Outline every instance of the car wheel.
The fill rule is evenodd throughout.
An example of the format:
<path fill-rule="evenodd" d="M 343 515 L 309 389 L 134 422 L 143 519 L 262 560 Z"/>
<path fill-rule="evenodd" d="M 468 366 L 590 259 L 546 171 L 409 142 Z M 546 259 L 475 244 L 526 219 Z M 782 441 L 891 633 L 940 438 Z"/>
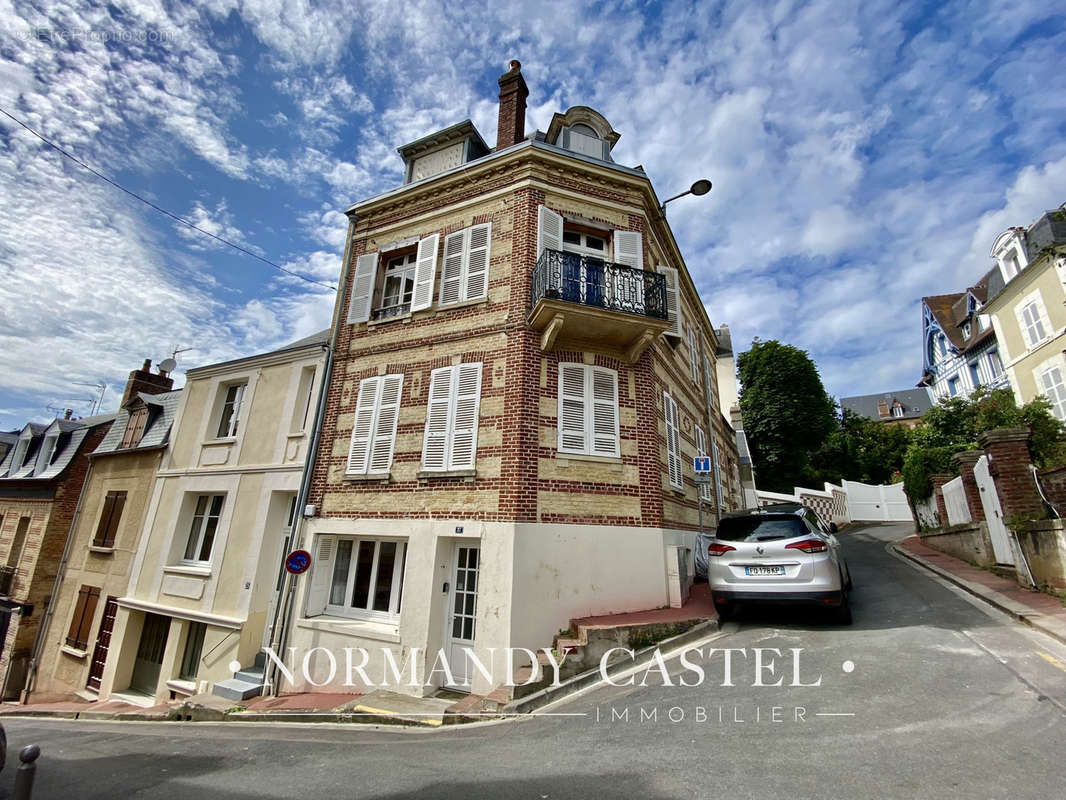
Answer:
<path fill-rule="evenodd" d="M 850 569 L 848 569 L 847 574 L 847 580 L 845 586 L 846 591 L 851 592 L 853 588 L 853 584 L 852 577 L 850 573 Z"/>
<path fill-rule="evenodd" d="M 734 609 L 729 604 L 723 603 L 716 603 L 715 608 L 720 622 L 725 622 L 732 616 Z"/>
<path fill-rule="evenodd" d="M 847 589 L 841 591 L 841 601 L 836 610 L 835 620 L 837 624 L 844 625 L 851 625 L 853 620 Z"/>

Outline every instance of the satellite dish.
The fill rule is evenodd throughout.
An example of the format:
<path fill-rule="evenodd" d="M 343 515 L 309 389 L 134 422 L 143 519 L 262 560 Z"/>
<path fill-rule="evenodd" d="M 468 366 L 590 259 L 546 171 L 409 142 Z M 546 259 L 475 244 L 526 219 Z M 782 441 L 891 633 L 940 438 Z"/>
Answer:
<path fill-rule="evenodd" d="M 159 371 L 162 373 L 168 374 L 176 368 L 177 364 L 176 360 L 173 358 L 167 358 L 161 362 L 158 366 Z"/>

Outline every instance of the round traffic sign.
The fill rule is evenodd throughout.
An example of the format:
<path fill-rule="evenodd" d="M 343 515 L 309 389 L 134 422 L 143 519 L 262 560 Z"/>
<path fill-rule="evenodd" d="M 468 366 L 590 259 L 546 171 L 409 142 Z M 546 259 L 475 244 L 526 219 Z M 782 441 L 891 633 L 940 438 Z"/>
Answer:
<path fill-rule="evenodd" d="M 309 552 L 305 550 L 295 550 L 288 555 L 285 560 L 285 567 L 288 572 L 295 575 L 301 574 L 305 572 L 309 569 L 311 562 L 311 556 Z"/>

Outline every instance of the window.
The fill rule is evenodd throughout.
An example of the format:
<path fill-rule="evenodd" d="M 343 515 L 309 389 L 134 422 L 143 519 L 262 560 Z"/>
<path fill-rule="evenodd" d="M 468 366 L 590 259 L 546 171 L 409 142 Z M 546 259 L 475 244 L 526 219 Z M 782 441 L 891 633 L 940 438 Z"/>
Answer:
<path fill-rule="evenodd" d="M 575 124 L 568 128 L 567 149 L 585 155 L 604 160 L 604 142 L 592 128 L 583 124 Z"/>
<path fill-rule="evenodd" d="M 1042 370 L 1039 375 L 1040 383 L 1043 393 L 1051 403 L 1054 416 L 1061 421 L 1066 421 L 1066 386 L 1063 379 L 1063 370 L 1058 365 Z"/>
<path fill-rule="evenodd" d="M 198 622 L 189 622 L 186 640 L 179 672 L 179 678 L 183 680 L 196 680 L 199 664 L 206 632 L 206 624 Z"/>
<path fill-rule="evenodd" d="M 905 410 L 903 406 L 897 402 L 892 406 L 892 416 L 895 418 L 904 418 Z"/>
<path fill-rule="evenodd" d="M 237 435 L 242 411 L 243 397 L 246 388 L 246 384 L 235 384 L 224 387 L 225 392 L 215 438 L 231 438 Z"/>
<path fill-rule="evenodd" d="M 563 363 L 559 365 L 558 392 L 558 452 L 615 457 L 620 456 L 617 374 L 614 370 L 583 364 Z"/>
<path fill-rule="evenodd" d="M 1018 257 L 1016 251 L 1012 249 L 1002 257 L 1003 270 L 1005 281 L 1008 281 L 1018 274 L 1020 270 Z"/>
<path fill-rule="evenodd" d="M 386 257 L 380 302 L 373 315 L 375 320 L 405 314 L 410 311 L 413 296 L 417 257 L 413 250 L 405 254 Z"/>
<path fill-rule="evenodd" d="M 316 372 L 316 366 L 308 366 L 301 369 L 290 428 L 290 433 L 300 433 L 306 431 L 310 415 L 310 410 Z"/>
<path fill-rule="evenodd" d="M 323 537 L 320 547 L 330 547 L 333 552 L 328 573 L 330 577 L 326 609 L 329 613 L 347 616 L 394 618 L 399 615 L 406 553 L 406 542 L 390 539 Z"/>
<path fill-rule="evenodd" d="M 475 468 L 482 370 L 482 363 L 469 363 L 432 370 L 422 456 L 422 468 L 427 471 L 445 471 Z"/>
<path fill-rule="evenodd" d="M 1015 308 L 1017 318 L 1028 348 L 1031 349 L 1041 343 L 1050 335 L 1051 327 L 1039 291 L 1036 291 L 1025 297 Z"/>
<path fill-rule="evenodd" d="M 135 447 L 140 443 L 148 420 L 148 408 L 143 406 L 130 411 L 127 423 L 120 446 L 122 449 Z"/>
<path fill-rule="evenodd" d="M 707 449 L 706 436 L 704 430 L 700 427 L 696 425 L 696 443 L 697 455 L 702 457 L 707 455 Z M 709 482 L 697 484 L 700 499 L 711 500 L 711 487 Z"/>
<path fill-rule="evenodd" d="M 225 497 L 224 495 L 199 495 L 197 499 L 188 539 L 184 553 L 183 560 L 188 562 L 205 563 L 210 561 L 212 549 Z"/>
<path fill-rule="evenodd" d="M 402 390 L 403 374 L 394 374 L 369 378 L 360 382 L 347 466 L 347 474 L 387 474 L 391 466 Z"/>
<path fill-rule="evenodd" d="M 690 325 L 688 329 L 688 337 L 689 359 L 690 370 L 693 382 L 698 386 L 700 382 L 700 365 L 698 341 L 699 335 L 695 325 Z"/>
<path fill-rule="evenodd" d="M 938 344 L 939 352 L 942 357 L 947 355 L 947 349 L 946 338 L 943 333 L 939 333 L 937 338 Z"/>
<path fill-rule="evenodd" d="M 8 475 L 13 475 L 23 466 L 26 455 L 31 440 L 31 436 L 28 432 L 19 438 L 15 446 L 9 468 Z"/>
<path fill-rule="evenodd" d="M 717 445 L 712 436 L 711 441 L 711 448 L 712 462 L 715 484 L 715 500 L 718 507 L 721 511 L 724 496 L 720 460 L 720 453 Z"/>
<path fill-rule="evenodd" d="M 964 340 L 969 338 L 971 334 L 971 322 L 965 322 L 962 327 L 962 335 Z"/>
<path fill-rule="evenodd" d="M 93 619 L 100 594 L 100 588 L 82 585 L 78 593 L 74 611 L 66 640 L 66 645 L 82 651 L 87 650 Z"/>
<path fill-rule="evenodd" d="M 50 464 L 55 453 L 59 435 L 58 431 L 46 435 L 37 458 L 33 474 L 38 475 L 45 471 Z"/>
<path fill-rule="evenodd" d="M 959 377 L 954 377 L 948 380 L 948 388 L 949 396 L 956 396 L 958 393 Z"/>
<path fill-rule="evenodd" d="M 987 356 L 990 374 L 993 380 L 1002 375 L 1003 371 L 1002 363 L 998 354 L 998 351 L 992 349 Z"/>
<path fill-rule="evenodd" d="M 102 512 L 92 544 L 96 547 L 104 547 L 109 548 L 114 546 L 117 531 L 127 495 L 127 491 L 110 491 L 106 493 Z"/>
<path fill-rule="evenodd" d="M 567 228 L 563 230 L 562 241 L 562 249 L 566 252 L 578 253 L 589 257 L 601 259 L 605 261 L 609 261 L 608 241 L 601 235 Z"/>
<path fill-rule="evenodd" d="M 968 362 L 968 367 L 972 385 L 975 390 L 981 386 L 981 381 L 979 371 L 979 365 L 977 361 Z"/>
<path fill-rule="evenodd" d="M 677 405 L 669 394 L 664 393 L 664 413 L 666 425 L 666 436 L 668 469 L 670 485 L 678 489 L 683 489 L 683 478 L 679 422 Z"/>
<path fill-rule="evenodd" d="M 487 296 L 491 238 L 491 223 L 484 223 L 445 236 L 440 287 L 439 304 L 443 306 Z"/>
<path fill-rule="evenodd" d="M 436 276 L 437 253 L 440 237 L 438 233 L 419 240 L 414 252 L 393 250 L 386 253 L 382 264 L 382 253 L 372 252 L 358 256 L 352 277 L 347 323 L 352 324 L 370 320 L 372 303 L 376 293 L 379 299 L 374 318 L 386 318 L 426 309 L 432 305 L 433 288 Z M 487 278 L 487 257 L 486 253 L 486 274 Z"/>
<path fill-rule="evenodd" d="M 18 522 L 16 529 L 8 555 L 7 562 L 7 566 L 16 568 L 20 559 L 31 520 L 31 517 L 21 517 Z"/>

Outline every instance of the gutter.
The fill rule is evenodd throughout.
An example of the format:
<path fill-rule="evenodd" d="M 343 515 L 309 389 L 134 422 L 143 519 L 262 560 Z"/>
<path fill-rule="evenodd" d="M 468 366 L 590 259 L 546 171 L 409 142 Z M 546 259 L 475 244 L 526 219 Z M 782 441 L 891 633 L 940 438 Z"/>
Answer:
<path fill-rule="evenodd" d="M 297 497 L 297 515 L 286 546 L 286 558 L 294 544 L 301 541 L 310 486 L 317 460 L 318 449 L 332 375 L 335 352 L 339 336 L 340 314 L 343 306 L 344 292 L 350 270 L 351 252 L 355 226 L 355 215 L 350 213 L 347 237 L 329 341 L 325 345 L 326 357 L 316 410 L 306 458 L 303 477 Z M 275 653 L 283 653 L 292 623 L 294 600 L 298 576 L 289 574 L 283 561 L 279 566 L 280 586 L 276 591 L 274 614 L 270 624 L 269 642 Z M 270 661 L 263 677 L 273 697 L 278 694 L 277 665 Z"/>

